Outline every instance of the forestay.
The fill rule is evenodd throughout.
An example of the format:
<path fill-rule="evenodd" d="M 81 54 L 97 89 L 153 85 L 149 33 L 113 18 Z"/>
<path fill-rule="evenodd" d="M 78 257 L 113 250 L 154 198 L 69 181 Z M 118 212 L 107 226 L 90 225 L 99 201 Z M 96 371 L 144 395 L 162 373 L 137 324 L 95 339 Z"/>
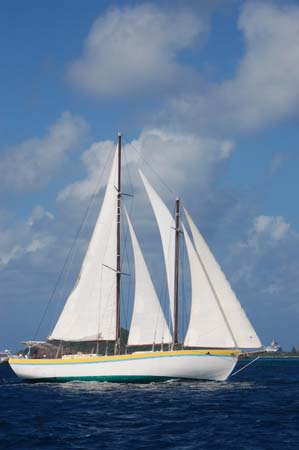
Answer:
<path fill-rule="evenodd" d="M 172 340 L 170 332 L 168 327 L 153 284 L 135 233 L 127 212 L 125 210 L 130 233 L 134 254 L 135 276 L 135 291 L 134 304 L 128 341 L 128 346 L 137 345 L 143 345 L 157 343 L 168 343 Z"/>
<path fill-rule="evenodd" d="M 55 327 L 49 339 L 54 339 L 66 341 L 89 341 L 101 339 L 106 340 L 114 340 L 116 333 L 115 329 L 116 317 L 116 278 L 115 274 L 116 266 L 116 251 L 117 247 L 116 234 L 116 217 L 117 199 L 116 180 L 118 156 L 116 151 L 102 206 L 87 252 L 85 256 L 77 282 L 67 301 Z"/>
<path fill-rule="evenodd" d="M 161 238 L 166 270 L 168 289 L 169 294 L 172 323 L 174 323 L 174 281 L 175 259 L 175 223 L 174 219 L 166 206 L 157 193 L 150 184 L 140 169 L 139 171 L 140 175 L 151 203 L 158 225 Z"/>
<path fill-rule="evenodd" d="M 231 331 L 238 348 L 260 348 L 262 345 L 254 329 L 246 315 L 229 283 L 224 274 L 221 268 L 215 259 L 204 239 L 195 225 L 187 211 L 184 209 L 192 234 L 197 255 L 209 283 L 212 289 L 215 298 L 219 304 Z M 224 347 L 220 341 L 219 346 Z"/>

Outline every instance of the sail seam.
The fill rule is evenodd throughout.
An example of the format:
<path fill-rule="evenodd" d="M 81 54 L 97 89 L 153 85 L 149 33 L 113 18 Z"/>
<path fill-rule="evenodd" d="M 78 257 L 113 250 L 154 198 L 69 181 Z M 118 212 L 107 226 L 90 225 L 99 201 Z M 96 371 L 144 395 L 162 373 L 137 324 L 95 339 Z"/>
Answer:
<path fill-rule="evenodd" d="M 220 301 L 216 291 L 210 278 L 207 271 L 205 266 L 196 248 L 194 247 L 195 252 L 198 259 L 200 263 L 206 277 L 211 289 L 218 306 L 226 325 L 233 340 L 235 347 L 238 348 L 238 346 L 237 341 L 233 332 L 230 326 L 227 318 L 223 309 Z"/>
<path fill-rule="evenodd" d="M 220 310 L 226 325 L 229 331 L 234 342 L 236 348 L 238 348 L 238 346 L 237 341 L 233 332 L 230 326 L 227 318 L 223 309 L 220 301 L 218 296 L 212 283 L 205 267 L 196 249 L 195 248 L 196 254 L 203 269 L 207 279 L 211 288 L 216 301 L 218 306 Z"/>
<path fill-rule="evenodd" d="M 234 334 L 231 328 L 224 311 L 216 291 L 210 278 L 203 262 L 196 248 L 195 247 L 195 252 L 198 259 L 206 277 L 211 288 L 216 301 L 221 313 L 224 320 L 225 324 L 227 327 L 234 342 L 236 348 L 238 348 L 238 344 Z"/>

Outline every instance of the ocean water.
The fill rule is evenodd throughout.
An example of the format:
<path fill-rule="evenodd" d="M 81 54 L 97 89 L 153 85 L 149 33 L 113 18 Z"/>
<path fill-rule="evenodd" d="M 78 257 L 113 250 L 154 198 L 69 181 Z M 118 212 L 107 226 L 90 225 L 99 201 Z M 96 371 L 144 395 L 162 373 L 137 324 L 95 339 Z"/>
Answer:
<path fill-rule="evenodd" d="M 27 384 L 19 381 L 10 373 L 8 365 L 0 365 L 0 448 L 22 450 L 51 449 L 113 449 L 126 450 L 139 449 L 268 450 L 299 450 L 299 358 L 262 358 L 226 382 L 173 382 L 144 385 L 126 385 L 91 382 L 73 382 L 62 384 Z"/>

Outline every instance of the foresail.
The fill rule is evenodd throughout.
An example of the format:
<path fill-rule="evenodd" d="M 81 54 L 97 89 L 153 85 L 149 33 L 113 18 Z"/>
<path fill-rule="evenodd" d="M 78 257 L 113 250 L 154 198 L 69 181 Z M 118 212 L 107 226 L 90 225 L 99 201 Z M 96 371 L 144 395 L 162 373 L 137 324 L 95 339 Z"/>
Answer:
<path fill-rule="evenodd" d="M 235 346 L 233 338 L 218 305 L 208 280 L 189 236 L 183 224 L 182 224 L 189 262 L 191 277 L 191 287 L 192 291 L 191 302 L 190 320 L 184 343 L 184 347 L 226 347 L 231 348 Z"/>
<path fill-rule="evenodd" d="M 106 340 L 115 340 L 116 306 L 116 278 L 115 274 L 116 266 L 116 209 L 117 201 L 116 178 L 118 157 L 116 151 L 101 210 L 87 251 L 81 269 L 76 285 L 67 300 L 63 310 L 49 339 L 68 341 L 89 341 L 101 339 Z"/>
<path fill-rule="evenodd" d="M 234 338 L 237 348 L 260 348 L 262 345 L 252 325 L 246 315 L 221 268 L 215 259 L 204 239 L 195 225 L 187 211 L 185 209 L 185 213 L 191 230 L 197 255 L 211 287 L 214 296 L 217 301 Z"/>
<path fill-rule="evenodd" d="M 175 259 L 175 222 L 167 207 L 153 188 L 140 170 L 139 171 L 140 175 L 151 203 L 158 225 L 160 233 L 162 244 L 166 271 L 171 313 L 172 323 L 174 323 L 174 281 Z"/>
<path fill-rule="evenodd" d="M 128 341 L 128 346 L 137 345 L 143 345 L 157 343 L 168 343 L 172 341 L 172 338 L 161 307 L 142 253 L 132 225 L 126 210 L 126 215 L 129 227 L 133 249 L 135 268 L 135 292 L 134 305 Z"/>

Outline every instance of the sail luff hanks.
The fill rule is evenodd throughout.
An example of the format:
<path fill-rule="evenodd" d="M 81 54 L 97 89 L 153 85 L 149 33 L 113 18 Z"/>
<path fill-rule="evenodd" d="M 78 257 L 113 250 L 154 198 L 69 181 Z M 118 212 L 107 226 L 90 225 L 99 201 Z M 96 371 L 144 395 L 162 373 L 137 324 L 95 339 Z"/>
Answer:
<path fill-rule="evenodd" d="M 140 170 L 139 173 L 143 182 L 154 212 L 159 229 L 161 238 L 164 257 L 166 271 L 171 313 L 172 323 L 174 323 L 174 283 L 175 261 L 175 222 L 168 209 L 157 193 Z"/>
<path fill-rule="evenodd" d="M 184 209 L 191 231 L 193 238 L 197 255 L 212 290 L 215 298 L 219 304 L 228 325 L 235 340 L 235 346 L 241 349 L 250 349 L 261 348 L 262 345 L 254 329 L 241 305 L 224 274 L 205 241 L 186 210 Z M 221 345 L 221 338 L 218 345 L 224 347 L 228 345 Z M 194 343 L 190 345 L 201 345 Z"/>
<path fill-rule="evenodd" d="M 134 305 L 128 341 L 128 346 L 137 345 L 150 345 L 154 343 L 170 343 L 172 339 L 167 323 L 157 295 L 149 272 L 131 222 L 125 210 L 132 243 L 134 256 L 135 276 L 135 288 Z"/>
<path fill-rule="evenodd" d="M 68 341 L 114 340 L 116 333 L 115 329 L 116 317 L 116 263 L 117 241 L 116 226 L 117 192 L 116 188 L 117 166 L 118 156 L 116 151 L 101 210 L 97 220 L 89 246 L 85 256 L 77 282 L 67 300 L 63 310 L 49 339 Z"/>

